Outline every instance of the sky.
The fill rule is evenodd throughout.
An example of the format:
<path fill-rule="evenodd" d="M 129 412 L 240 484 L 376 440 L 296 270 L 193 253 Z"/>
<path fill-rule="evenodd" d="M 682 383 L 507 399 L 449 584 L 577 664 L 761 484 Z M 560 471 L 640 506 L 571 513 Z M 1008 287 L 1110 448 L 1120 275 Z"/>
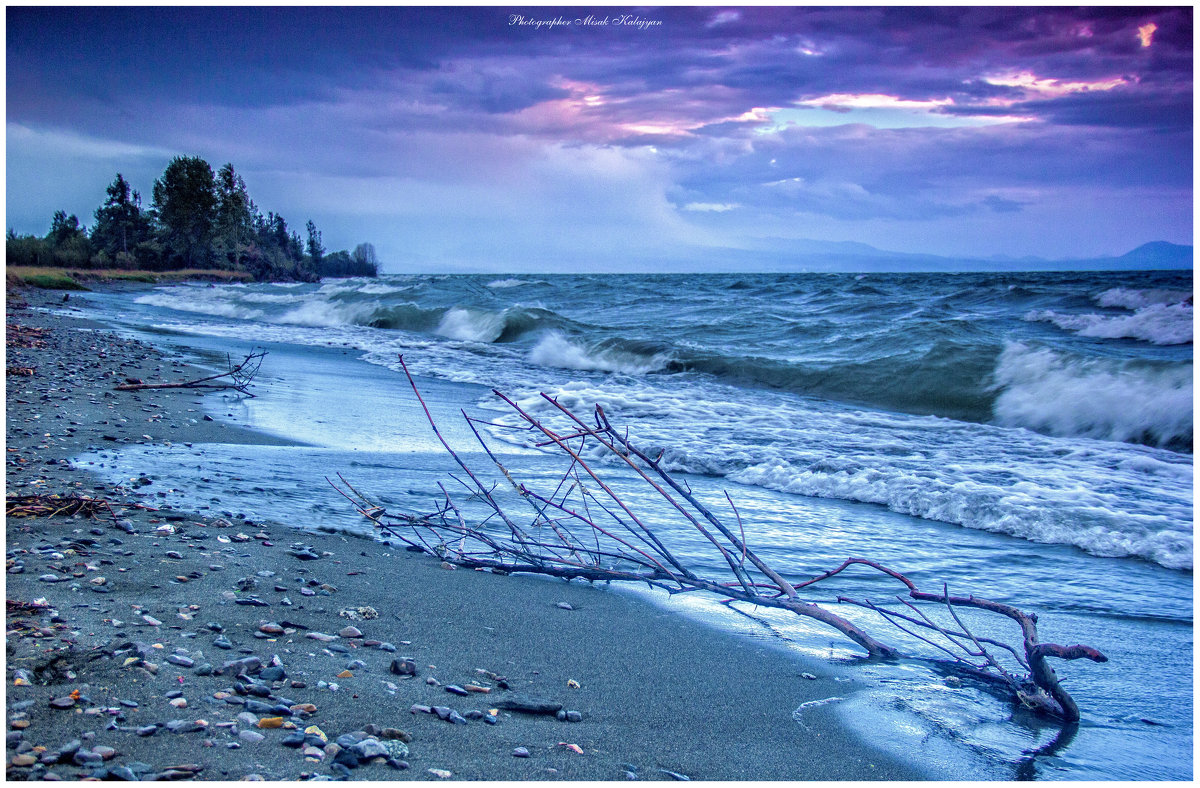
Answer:
<path fill-rule="evenodd" d="M 315 220 L 330 251 L 372 241 L 386 270 L 655 270 L 659 267 L 736 268 L 789 259 L 830 242 L 952 257 L 1079 258 L 1119 255 L 1149 241 L 1192 244 L 1192 7 L 592 7 L 7 7 L 6 11 L 6 225 L 20 233 L 46 234 L 55 209 L 77 214 L 86 225 L 118 171 L 149 201 L 153 183 L 175 155 L 202 156 L 215 168 L 232 161 L 260 209 L 282 214 L 294 229 Z"/>

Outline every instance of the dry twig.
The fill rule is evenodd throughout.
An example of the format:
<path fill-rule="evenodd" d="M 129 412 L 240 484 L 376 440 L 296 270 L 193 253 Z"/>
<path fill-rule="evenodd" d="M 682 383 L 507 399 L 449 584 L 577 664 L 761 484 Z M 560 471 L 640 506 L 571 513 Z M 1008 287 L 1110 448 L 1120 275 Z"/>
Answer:
<path fill-rule="evenodd" d="M 234 365 L 227 355 L 228 370 L 225 372 L 187 381 L 147 383 L 143 382 L 132 382 L 119 385 L 114 388 L 119 391 L 133 391 L 151 389 L 205 388 L 210 389 L 233 389 L 249 397 L 255 397 L 248 388 L 257 373 L 266 354 L 266 350 L 256 350 L 247 355 L 241 362 Z"/>
<path fill-rule="evenodd" d="M 839 566 L 802 582 L 791 583 L 748 546 L 747 527 L 726 493 L 736 523 L 732 529 L 660 465 L 661 455 L 650 457 L 631 441 L 627 432 L 615 428 L 597 405 L 590 424 L 545 394 L 540 395 L 570 421 L 570 431 L 559 433 L 497 390 L 493 392 L 517 414 L 536 445 L 558 451 L 570 464 L 549 490 L 534 490 L 516 479 L 491 450 L 475 425 L 485 423 L 462 413 L 486 456 L 531 512 L 520 519 L 502 504 L 495 485 L 486 483 L 444 439 L 401 356 L 401 364 L 437 438 L 466 475 L 452 477 L 487 515 L 472 524 L 445 489 L 433 512 L 422 514 L 391 514 L 338 477 L 345 489 L 329 482 L 383 532 L 442 560 L 467 567 L 604 581 L 620 580 L 642 582 L 672 594 L 706 591 L 731 601 L 781 609 L 826 623 L 862 647 L 870 658 L 898 657 L 900 651 L 876 639 L 847 618 L 800 597 L 800 592 L 853 568 L 866 568 L 903 584 L 908 593 L 897 597 L 904 610 L 891 609 L 869 600 L 838 596 L 838 603 L 872 610 L 895 628 L 939 650 L 964 669 L 1008 686 L 1023 705 L 1067 721 L 1079 720 L 1079 709 L 1048 663 L 1048 658 L 1108 660 L 1095 648 L 1039 643 L 1035 616 L 1009 605 L 975 597 L 923 591 L 904 574 L 866 558 L 848 558 Z M 625 464 L 658 495 L 665 506 L 709 542 L 729 567 L 730 579 L 701 578 L 673 554 L 661 537 L 634 511 L 585 459 L 585 447 L 598 446 Z M 1022 638 L 1018 646 L 972 633 L 960 612 L 967 609 L 992 614 L 1016 622 Z"/>
<path fill-rule="evenodd" d="M 115 520 L 116 516 L 107 500 L 74 495 L 43 494 L 11 495 L 6 497 L 6 517 L 43 517 L 80 515 L 86 517 L 99 517 L 102 513 Z"/>

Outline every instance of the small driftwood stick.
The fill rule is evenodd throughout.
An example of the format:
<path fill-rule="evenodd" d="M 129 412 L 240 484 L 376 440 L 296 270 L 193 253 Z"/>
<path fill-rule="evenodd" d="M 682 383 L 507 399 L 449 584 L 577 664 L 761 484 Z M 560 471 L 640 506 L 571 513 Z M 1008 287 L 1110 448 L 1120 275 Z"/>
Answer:
<path fill-rule="evenodd" d="M 188 381 L 160 382 L 147 383 L 143 382 L 131 382 L 115 386 L 116 391 L 134 391 L 152 389 L 191 389 L 195 388 L 216 389 L 233 389 L 249 397 L 255 397 L 248 388 L 257 373 L 266 354 L 265 350 L 252 352 L 236 365 L 227 357 L 228 370 L 224 372 Z"/>
<path fill-rule="evenodd" d="M 903 573 L 866 558 L 847 558 L 841 565 L 801 582 L 791 582 L 748 547 L 747 528 L 730 496 L 725 494 L 736 524 L 732 529 L 660 465 L 662 452 L 653 457 L 641 450 L 596 407 L 590 424 L 544 393 L 542 398 L 568 419 L 569 429 L 561 433 L 498 391 L 493 392 L 520 418 L 522 425 L 495 424 L 462 415 L 490 461 L 518 496 L 531 512 L 520 519 L 501 505 L 496 484 L 485 482 L 445 440 L 402 357 L 400 363 L 435 435 L 466 476 L 451 476 L 488 515 L 472 523 L 439 482 L 444 499 L 428 514 L 391 514 L 339 477 L 342 486 L 329 482 L 384 533 L 451 564 L 503 573 L 526 572 L 570 579 L 642 582 L 673 595 L 700 591 L 718 595 L 723 602 L 777 608 L 825 623 L 863 648 L 871 659 L 897 657 L 901 652 L 871 636 L 854 622 L 800 596 L 800 592 L 858 566 L 873 570 L 902 583 L 908 594 L 895 597 L 911 614 L 868 601 L 838 595 L 836 602 L 872 610 L 891 626 L 947 655 L 951 663 L 972 675 L 1004 684 L 1023 705 L 1071 723 L 1080 719 L 1079 707 L 1062 687 L 1048 659 L 1108 661 L 1101 652 L 1086 645 L 1063 646 L 1039 642 L 1036 614 L 978 597 L 923 591 Z M 701 578 L 677 558 L 644 516 L 636 513 L 583 455 L 597 446 L 629 467 L 657 496 L 667 514 L 678 517 L 714 547 L 729 568 L 730 578 Z M 541 492 L 519 481 L 492 451 L 476 425 L 528 431 L 535 446 L 569 459 L 567 468 Z M 960 613 L 963 609 L 1001 616 L 1016 623 L 1022 636 L 1018 646 L 973 633 Z"/>

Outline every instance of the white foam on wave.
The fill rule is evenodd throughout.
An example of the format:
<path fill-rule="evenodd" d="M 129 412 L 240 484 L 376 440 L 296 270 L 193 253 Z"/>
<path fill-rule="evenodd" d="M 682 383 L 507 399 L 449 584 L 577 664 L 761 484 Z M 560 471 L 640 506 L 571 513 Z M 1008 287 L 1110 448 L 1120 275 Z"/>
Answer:
<path fill-rule="evenodd" d="M 994 404 L 994 420 L 1003 426 L 1023 427 L 1058 436 L 1080 436 L 1116 441 L 1139 441 L 1161 446 L 1191 442 L 1193 426 L 1192 365 L 1155 366 L 1111 359 L 1084 359 L 1047 349 L 1009 342 L 998 360 L 993 382 L 999 393 Z"/>
<path fill-rule="evenodd" d="M 1193 307 L 1188 303 L 1153 303 L 1139 308 L 1131 315 L 1070 314 L 1059 313 L 1052 310 L 1038 310 L 1027 313 L 1023 319 L 1032 322 L 1049 322 L 1063 329 L 1087 337 L 1111 339 L 1129 338 L 1161 345 L 1188 344 L 1193 341 Z"/>
<path fill-rule="evenodd" d="M 1145 558 L 1171 568 L 1192 567 L 1192 456 L 1141 445 L 1049 436 L 1026 430 L 875 411 L 851 411 L 822 402 L 763 392 L 749 402 L 737 392 L 672 379 L 670 387 L 635 378 L 602 378 L 539 389 L 564 406 L 584 417 L 598 403 L 615 425 L 630 425 L 634 442 L 652 455 L 664 449 L 663 466 L 672 471 L 724 476 L 732 481 L 802 495 L 878 504 L 897 512 L 1039 542 L 1073 545 L 1100 556 Z M 519 405 L 554 429 L 570 432 L 572 426 L 534 389 L 513 392 Z M 494 436 L 512 442 L 530 440 L 514 430 L 498 429 Z M 613 462 L 599 447 L 584 451 L 589 461 Z M 511 417 L 503 412 L 495 420 L 504 424 Z"/>
<path fill-rule="evenodd" d="M 179 311 L 248 320 L 261 319 L 264 315 L 264 311 L 229 299 L 233 294 L 227 292 L 222 288 L 181 288 L 146 294 L 135 299 L 135 303 L 157 306 Z"/>
<path fill-rule="evenodd" d="M 509 278 L 507 279 L 499 279 L 488 283 L 487 287 L 495 289 L 505 289 L 525 285 L 527 281 L 513 278 Z"/>
<path fill-rule="evenodd" d="M 505 326 L 505 315 L 486 311 L 455 307 L 445 313 L 435 330 L 438 335 L 457 340 L 486 343 L 491 343 L 500 337 Z"/>
<path fill-rule="evenodd" d="M 1015 483 L 996 484 L 966 475 L 890 466 L 836 468 L 819 465 L 806 467 L 778 461 L 763 463 L 729 475 L 730 480 L 795 494 L 881 504 L 896 512 L 1013 536 L 1036 542 L 1073 545 L 1095 555 L 1111 557 L 1143 557 L 1173 569 L 1192 568 L 1192 534 L 1166 516 L 1150 512 L 1123 512 L 1118 497 L 1097 492 L 1089 486 L 1064 479 L 1028 479 Z"/>
<path fill-rule="evenodd" d="M 542 337 L 529 353 L 529 359 L 536 365 L 583 371 L 596 371 L 634 375 L 640 375 L 663 369 L 669 359 L 659 354 L 647 355 L 610 348 L 591 347 L 573 343 L 558 332 L 551 332 Z"/>
<path fill-rule="evenodd" d="M 360 324 L 364 320 L 368 319 L 379 307 L 378 302 L 352 302 L 348 303 L 309 299 L 304 301 L 298 306 L 277 317 L 271 318 L 270 322 L 312 327 L 336 327 Z"/>
<path fill-rule="evenodd" d="M 1144 289 L 1112 288 L 1095 297 L 1096 303 L 1103 307 L 1117 307 L 1132 310 L 1137 310 L 1153 305 L 1183 304 L 1191 299 L 1192 294 L 1187 291 L 1164 289 Z"/>

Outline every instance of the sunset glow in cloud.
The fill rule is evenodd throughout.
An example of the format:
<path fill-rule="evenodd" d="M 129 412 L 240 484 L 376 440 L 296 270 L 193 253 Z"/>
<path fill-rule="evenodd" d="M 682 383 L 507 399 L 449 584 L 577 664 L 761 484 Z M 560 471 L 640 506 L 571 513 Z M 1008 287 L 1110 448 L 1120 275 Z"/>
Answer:
<path fill-rule="evenodd" d="M 65 209 L 87 223 L 118 170 L 145 196 L 173 155 L 202 155 L 214 166 L 233 161 L 255 197 L 299 226 L 312 217 L 333 249 L 371 239 L 383 259 L 423 266 L 636 265 L 655 260 L 720 261 L 731 251 L 791 249 L 793 239 L 865 242 L 901 251 L 947 254 L 1077 256 L 1122 252 L 1151 240 L 1191 243 L 1192 15 L 1188 8 L 848 8 L 787 7 L 611 9 L 554 28 L 513 25 L 502 8 L 232 8 L 11 7 L 7 9 L 8 224 L 18 232 L 46 233 L 54 210 Z M 529 19 L 559 15 L 537 7 L 521 12 Z"/>

